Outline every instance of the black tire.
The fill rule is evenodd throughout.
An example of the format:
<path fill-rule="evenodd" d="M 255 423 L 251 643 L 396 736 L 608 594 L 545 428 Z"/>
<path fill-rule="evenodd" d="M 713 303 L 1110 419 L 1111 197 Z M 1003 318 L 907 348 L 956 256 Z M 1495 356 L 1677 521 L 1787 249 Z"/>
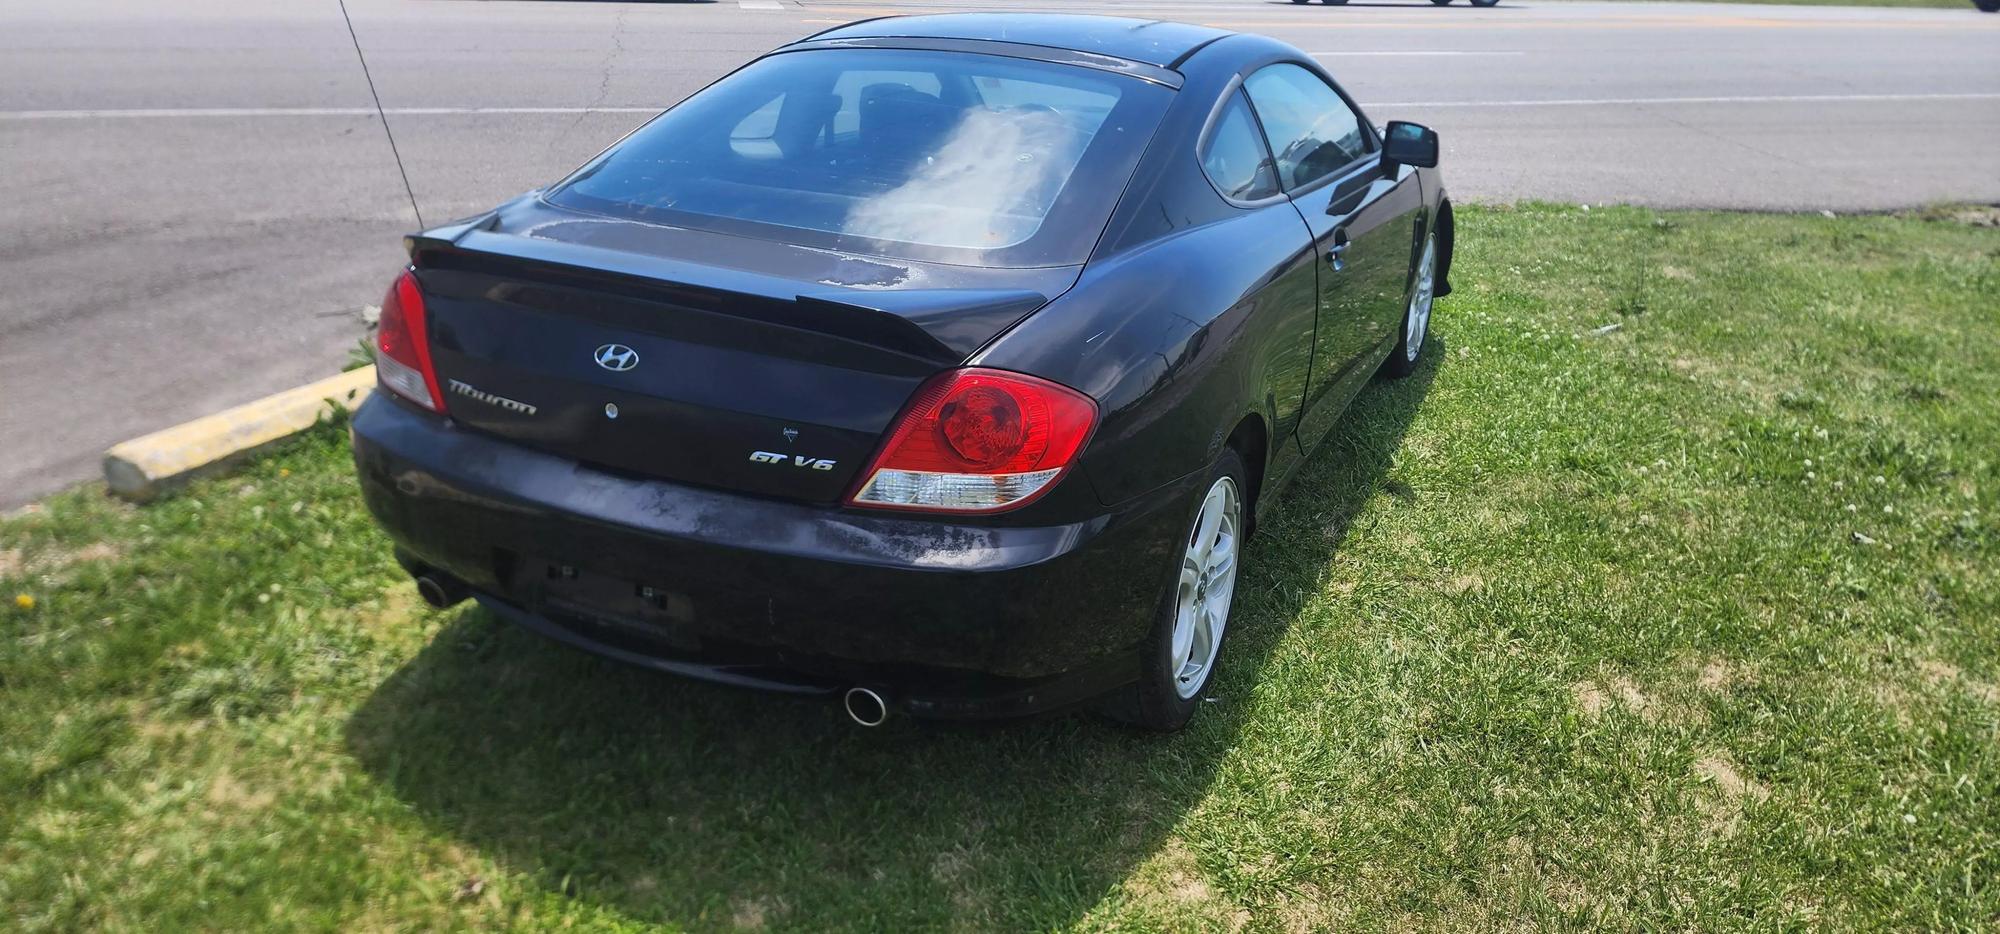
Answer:
<path fill-rule="evenodd" d="M 1146 643 L 1140 681 L 1106 699 L 1103 711 L 1113 718 L 1150 732 L 1174 732 L 1183 728 L 1203 703 L 1226 648 L 1236 580 L 1241 578 L 1242 537 L 1247 531 L 1250 500 L 1245 462 L 1234 449 L 1225 449 L 1200 489 L 1199 498 L 1189 517 L 1187 540 L 1193 542 L 1208 493 L 1227 477 L 1234 485 L 1239 513 L 1236 520 L 1233 563 L 1238 570 L 1224 604 L 1222 633 L 1197 686 L 1186 697 L 1177 685 L 1174 639 L 1179 606 L 1181 564 L 1185 559 L 1184 550 L 1175 550 L 1173 573 L 1169 573 L 1152 630 Z"/>
<path fill-rule="evenodd" d="M 1310 0 L 1291 0 L 1292 3 L 1296 5 L 1304 5 L 1310 2 Z"/>
<path fill-rule="evenodd" d="M 1483 8 L 1496 6 L 1500 0 L 1470 0 L 1473 6 Z"/>
<path fill-rule="evenodd" d="M 1419 294 L 1425 285 L 1420 279 L 1429 275 L 1430 301 L 1434 304 L 1437 267 L 1440 259 L 1435 228 L 1426 232 L 1426 237 L 1417 254 L 1417 274 L 1413 276 L 1405 304 L 1405 313 L 1400 322 L 1397 345 L 1382 365 L 1380 372 L 1386 378 L 1400 378 L 1408 376 L 1416 370 L 1428 341 L 1431 308 L 1428 302 L 1423 311 L 1424 321 L 1415 331 L 1413 352 L 1411 319 L 1417 311 Z"/>
<path fill-rule="evenodd" d="M 1975 6 L 1981 11 L 1988 13 L 2000 12 L 2000 0 L 1974 0 Z"/>
<path fill-rule="evenodd" d="M 1321 0 L 1322 3 L 1328 5 L 1345 5 L 1349 0 Z"/>
<path fill-rule="evenodd" d="M 1451 0 L 1430 0 L 1433 4 L 1442 6 L 1447 5 L 1453 1 Z"/>

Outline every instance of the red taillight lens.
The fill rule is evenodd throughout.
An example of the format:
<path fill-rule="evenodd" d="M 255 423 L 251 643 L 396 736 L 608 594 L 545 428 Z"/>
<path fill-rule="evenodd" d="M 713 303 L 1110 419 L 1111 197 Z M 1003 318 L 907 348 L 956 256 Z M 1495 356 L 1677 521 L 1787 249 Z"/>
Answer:
<path fill-rule="evenodd" d="M 412 271 L 407 269 L 394 281 L 383 300 L 378 321 L 378 341 L 377 370 L 379 383 L 397 394 L 434 411 L 444 412 L 445 408 L 429 351 L 425 307 L 422 295 Z"/>
<path fill-rule="evenodd" d="M 1088 396 L 1054 382 L 1003 371 L 972 368 L 943 373 L 920 388 L 892 431 L 851 500 L 855 505 L 951 512 L 995 512 L 1022 506 L 1046 492 L 1071 466 L 1096 424 L 1097 406 Z"/>

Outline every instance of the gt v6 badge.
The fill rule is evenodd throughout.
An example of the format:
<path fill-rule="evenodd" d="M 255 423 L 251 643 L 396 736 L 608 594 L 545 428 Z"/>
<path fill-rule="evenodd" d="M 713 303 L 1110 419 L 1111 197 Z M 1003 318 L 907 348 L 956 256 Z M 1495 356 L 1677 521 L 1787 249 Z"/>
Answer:
<path fill-rule="evenodd" d="M 767 464 L 789 464 L 794 467 L 825 471 L 830 471 L 835 467 L 836 461 L 832 460 L 762 451 L 754 451 L 749 456 L 749 461 Z"/>
<path fill-rule="evenodd" d="M 456 379 L 448 379 L 448 386 L 453 393 L 464 396 L 524 415 L 532 416 L 538 411 L 538 407 L 481 390 Z"/>

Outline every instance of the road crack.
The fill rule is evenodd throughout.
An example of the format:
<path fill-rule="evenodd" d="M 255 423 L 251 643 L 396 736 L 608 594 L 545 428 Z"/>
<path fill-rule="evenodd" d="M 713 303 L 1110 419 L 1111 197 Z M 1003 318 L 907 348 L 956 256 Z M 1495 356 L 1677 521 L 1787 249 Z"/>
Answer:
<path fill-rule="evenodd" d="M 602 62 L 600 80 L 595 97 L 580 111 L 567 129 L 550 142 L 551 150 L 579 128 L 584 119 L 603 105 L 608 100 L 610 85 L 614 69 L 625 50 L 623 39 L 628 11 L 628 7 L 621 7 L 615 17 L 612 35 L 612 46 Z"/>

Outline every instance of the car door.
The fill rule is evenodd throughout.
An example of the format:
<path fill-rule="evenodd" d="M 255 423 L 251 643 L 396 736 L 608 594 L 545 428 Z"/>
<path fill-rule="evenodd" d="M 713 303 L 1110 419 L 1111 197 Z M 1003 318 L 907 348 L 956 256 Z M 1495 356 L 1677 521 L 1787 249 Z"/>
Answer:
<path fill-rule="evenodd" d="M 1307 452 L 1331 429 L 1349 400 L 1372 372 L 1376 350 L 1393 337 L 1399 324 L 1420 195 L 1415 175 L 1399 166 L 1383 167 L 1377 136 L 1350 102 L 1318 73 L 1297 63 L 1281 62 L 1261 68 L 1243 82 L 1273 152 L 1277 177 L 1310 228 L 1317 248 L 1317 317 L 1309 382 L 1298 435 Z"/>
<path fill-rule="evenodd" d="M 1269 231 L 1268 242 L 1296 244 L 1281 253 L 1272 253 L 1254 299 L 1258 339 L 1264 344 L 1254 355 L 1264 361 L 1262 382 L 1269 405 L 1274 452 L 1269 477 L 1284 477 L 1301 458 L 1296 443 L 1288 440 L 1297 430 L 1309 381 L 1317 307 L 1316 253 L 1310 246 L 1309 231 L 1277 183 L 1274 163 L 1261 130 L 1241 88 L 1233 87 L 1216 109 L 1199 149 L 1203 170 L 1219 195 L 1250 216 L 1231 223 L 1255 224 L 1259 231 Z"/>

